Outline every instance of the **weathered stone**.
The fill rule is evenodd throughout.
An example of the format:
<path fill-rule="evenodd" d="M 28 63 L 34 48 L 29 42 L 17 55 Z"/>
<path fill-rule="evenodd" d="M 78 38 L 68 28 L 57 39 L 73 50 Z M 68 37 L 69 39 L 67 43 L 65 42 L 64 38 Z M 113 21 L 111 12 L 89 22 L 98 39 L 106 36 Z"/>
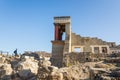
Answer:
<path fill-rule="evenodd" d="M 0 78 L 3 80 L 10 80 L 11 78 L 12 73 L 13 71 L 11 67 L 11 64 L 5 64 L 7 63 L 3 64 L 0 66 Z"/>
<path fill-rule="evenodd" d="M 1 68 L 2 69 L 6 71 L 5 75 L 11 75 L 13 70 L 12 71 L 11 64 L 6 64 L 6 63 L 2 65 Z"/>
<path fill-rule="evenodd" d="M 17 69 L 19 76 L 23 78 L 24 79 L 30 78 L 35 76 L 33 75 L 36 75 L 38 70 L 38 62 L 34 61 L 35 60 L 27 57 L 25 60 L 26 61 L 21 61 L 17 64 L 16 68 L 17 66 Z"/>
<path fill-rule="evenodd" d="M 118 53 L 120 52 L 120 48 L 119 44 L 118 47 L 115 42 L 109 42 L 103 41 L 103 40 L 96 37 L 94 38 L 87 37 L 83 37 L 72 32 L 71 27 L 71 20 L 70 16 L 63 16 L 59 17 L 54 17 L 54 26 L 55 31 L 54 35 L 55 38 L 52 42 L 51 40 L 52 44 L 52 55 L 51 59 L 52 65 L 59 67 L 59 68 L 65 66 L 69 66 L 69 64 L 64 64 L 65 60 L 64 62 L 64 55 L 67 54 L 72 54 L 72 52 L 77 52 L 81 54 L 81 52 L 84 53 L 89 53 L 87 52 L 97 54 L 97 57 L 100 57 L 99 53 L 100 54 L 104 55 L 102 54 Z M 82 59 L 80 58 L 83 62 L 95 61 L 99 61 L 100 60 L 96 58 L 94 59 L 93 59 L 89 57 L 86 56 L 88 56 L 87 54 L 80 57 L 84 57 Z M 75 65 L 77 61 L 78 63 L 78 58 L 77 60 L 73 60 L 72 64 L 71 63 L 70 61 L 70 65 L 74 65 L 74 63 Z M 63 33 L 67 34 L 65 35 L 65 39 L 64 40 L 62 39 Z M 76 51 L 74 50 L 79 49 L 79 51 Z M 116 57 L 118 56 L 116 55 L 115 55 Z"/>
<path fill-rule="evenodd" d="M 43 60 L 39 61 L 39 66 L 51 66 L 51 62 L 47 60 Z"/>
<path fill-rule="evenodd" d="M 31 72 L 31 70 L 24 69 L 26 70 L 22 70 L 18 72 L 18 73 L 20 77 L 20 78 L 25 79 L 29 79 L 35 76 L 35 74 Z"/>
<path fill-rule="evenodd" d="M 110 64 L 98 63 L 100 64 L 96 64 L 95 67 L 98 68 L 109 68 L 112 67 L 110 68 L 115 67 L 114 65 Z"/>

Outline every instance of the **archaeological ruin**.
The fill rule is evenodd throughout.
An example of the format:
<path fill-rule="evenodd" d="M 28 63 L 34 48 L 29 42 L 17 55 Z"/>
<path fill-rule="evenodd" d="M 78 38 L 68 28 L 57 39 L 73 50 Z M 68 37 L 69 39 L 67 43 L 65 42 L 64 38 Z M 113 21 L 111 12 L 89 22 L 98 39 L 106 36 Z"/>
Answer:
<path fill-rule="evenodd" d="M 0 80 L 120 80 L 120 45 L 116 45 L 115 42 L 107 42 L 97 38 L 83 37 L 72 32 L 71 27 L 71 20 L 69 16 L 64 16 L 60 17 L 54 17 L 55 34 L 55 38 L 52 42 L 52 55 L 46 52 L 42 51 L 34 51 L 36 52 L 29 51 L 25 51 L 24 53 L 17 56 L 13 55 L 10 55 L 6 52 L 0 52 Z"/>
<path fill-rule="evenodd" d="M 54 17 L 54 24 L 55 32 L 54 34 L 55 38 L 52 42 L 51 40 L 52 44 L 52 56 L 51 60 L 54 66 L 62 67 L 63 63 L 64 57 L 65 54 L 69 54 L 73 52 L 86 53 L 101 54 L 101 53 L 105 54 L 103 53 L 108 54 L 116 52 L 114 53 L 116 53 L 120 52 L 120 46 L 116 45 L 116 43 L 114 42 L 109 42 L 103 41 L 103 40 L 96 37 L 95 38 L 87 37 L 83 37 L 72 32 L 71 27 L 71 20 L 70 16 L 61 16 L 59 17 Z M 65 36 L 65 40 L 64 38 Z"/>

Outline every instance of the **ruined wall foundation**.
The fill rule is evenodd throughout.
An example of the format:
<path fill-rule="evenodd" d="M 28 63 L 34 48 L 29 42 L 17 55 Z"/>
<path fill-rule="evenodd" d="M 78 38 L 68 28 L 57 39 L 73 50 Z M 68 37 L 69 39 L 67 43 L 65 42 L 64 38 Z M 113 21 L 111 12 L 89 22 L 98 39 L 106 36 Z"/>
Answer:
<path fill-rule="evenodd" d="M 90 53 L 99 54 L 103 53 L 104 54 L 109 54 L 115 52 L 115 51 L 120 52 L 120 47 L 118 48 L 115 43 L 116 42 L 109 42 L 103 41 L 103 40 L 96 37 L 95 38 L 87 37 L 83 37 L 72 32 L 71 27 L 71 20 L 70 16 L 61 16 L 59 17 L 54 17 L 54 24 L 55 34 L 54 32 L 55 37 L 53 41 L 52 42 L 52 55 L 51 60 L 53 65 L 60 67 L 62 67 L 64 63 L 63 64 L 64 56 L 65 54 L 69 54 L 73 52 L 86 53 Z M 65 34 L 65 37 L 63 41 L 63 38 L 63 34 Z"/>

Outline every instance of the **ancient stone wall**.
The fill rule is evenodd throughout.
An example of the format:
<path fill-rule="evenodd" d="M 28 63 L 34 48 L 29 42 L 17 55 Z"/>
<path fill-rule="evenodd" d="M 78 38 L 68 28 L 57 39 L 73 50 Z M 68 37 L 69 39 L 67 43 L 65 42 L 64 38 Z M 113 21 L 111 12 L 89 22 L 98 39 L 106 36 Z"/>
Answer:
<path fill-rule="evenodd" d="M 54 41 L 52 47 L 52 55 L 51 59 L 52 65 L 60 67 L 62 67 L 63 54 L 64 46 L 64 42 L 60 41 Z"/>
<path fill-rule="evenodd" d="M 102 47 L 104 47 L 108 50 L 104 53 L 109 53 L 109 46 L 106 44 L 108 43 L 100 39 L 96 38 L 84 37 L 79 36 L 81 35 L 77 35 L 74 33 L 72 33 L 71 38 L 71 51 L 74 52 L 74 48 L 78 48 L 77 47 L 82 49 L 81 52 L 89 52 L 96 53 L 94 51 L 94 47 L 98 47 L 99 48 L 99 52 L 97 53 L 102 53 Z"/>
<path fill-rule="evenodd" d="M 73 44 L 71 45 L 107 45 L 107 43 L 106 42 L 101 40 L 102 39 L 94 38 L 86 37 L 82 37 L 79 35 L 74 34 L 76 33 L 72 33 L 71 37 L 72 39 L 71 43 Z"/>
<path fill-rule="evenodd" d="M 108 54 L 114 52 L 114 51 L 118 51 L 119 53 L 120 48 L 116 50 L 112 48 L 116 46 L 117 45 L 113 42 L 109 42 L 103 41 L 103 40 L 96 37 L 92 38 L 88 37 L 83 37 L 79 35 L 77 35 L 74 33 L 72 33 L 71 26 L 71 21 L 70 16 L 57 16 L 59 17 L 54 17 L 54 22 L 55 32 L 54 36 L 55 34 L 55 38 L 52 42 L 52 55 L 51 62 L 52 60 L 52 65 L 60 67 L 63 65 L 63 60 L 65 60 L 64 58 L 64 54 L 73 52 L 77 52 L 76 51 L 74 50 L 78 48 L 79 50 L 78 52 L 93 53 L 96 55 L 98 55 L 102 53 L 104 54 L 102 54 L 103 56 L 106 52 Z M 80 58 L 75 58 L 78 59 L 80 61 L 85 61 L 86 59 L 86 57 L 87 53 L 84 57 L 82 54 L 80 54 L 76 56 Z M 63 40 L 63 33 L 65 33 L 65 40 Z M 71 56 L 70 58 L 72 58 Z M 114 50 L 111 50 L 112 49 Z"/>
<path fill-rule="evenodd" d="M 109 56 L 110 55 L 106 54 L 104 54 L 100 53 L 102 54 L 98 53 L 100 54 L 88 53 L 81 53 L 83 52 L 79 53 L 71 52 L 73 53 L 70 53 L 64 54 L 64 58 L 63 62 L 64 66 L 70 66 L 79 64 L 87 62 L 92 62 L 105 61 L 103 60 Z"/>
<path fill-rule="evenodd" d="M 63 54 L 66 53 L 71 52 L 71 21 L 70 16 L 63 16 L 61 17 L 54 17 L 54 21 L 55 33 L 55 38 L 52 42 L 52 58 L 51 56 L 52 65 L 60 67 L 62 67 L 63 58 Z M 63 35 L 65 32 L 65 40 L 63 40 Z"/>

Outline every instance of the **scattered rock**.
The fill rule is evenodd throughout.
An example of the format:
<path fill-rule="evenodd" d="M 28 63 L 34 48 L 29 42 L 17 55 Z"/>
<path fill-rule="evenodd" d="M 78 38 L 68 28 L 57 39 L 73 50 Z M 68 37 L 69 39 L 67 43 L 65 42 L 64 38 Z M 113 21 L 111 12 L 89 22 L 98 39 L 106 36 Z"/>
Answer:
<path fill-rule="evenodd" d="M 36 76 L 38 69 L 38 62 L 33 59 L 34 58 L 29 58 L 27 55 L 24 60 L 19 62 L 17 65 L 16 65 L 19 76 L 23 78 L 24 79 L 31 78 L 29 77 L 34 77 L 35 74 Z"/>

